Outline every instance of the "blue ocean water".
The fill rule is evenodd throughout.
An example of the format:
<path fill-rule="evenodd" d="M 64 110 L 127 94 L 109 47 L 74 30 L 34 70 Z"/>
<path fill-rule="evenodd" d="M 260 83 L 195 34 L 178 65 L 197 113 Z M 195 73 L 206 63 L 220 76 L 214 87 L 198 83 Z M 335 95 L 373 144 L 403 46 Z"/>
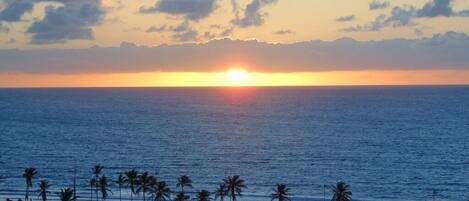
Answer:
<path fill-rule="evenodd" d="M 114 177 L 120 172 L 134 168 L 158 173 L 159 177 L 168 181 L 174 189 L 178 175 L 187 174 L 194 180 L 195 190 L 206 189 L 213 190 L 226 175 L 240 174 L 248 186 L 243 201 L 270 195 L 272 189 L 276 183 L 286 183 L 291 189 L 295 200 L 314 198 L 322 200 L 326 189 L 326 198 L 330 199 L 330 188 L 323 188 L 340 180 L 350 183 L 354 199 L 363 200 L 430 200 L 435 189 L 439 200 L 467 200 L 469 193 L 469 86 L 430 86 L 408 87 L 303 87 L 261 88 L 129 88 L 75 89 L 0 89 L 0 174 L 7 178 L 0 186 L 0 197 L 6 197 L 13 193 L 23 194 L 24 182 L 21 177 L 24 167 L 34 166 L 40 171 L 35 183 L 42 178 L 49 179 L 56 189 L 71 185 L 75 173 L 79 187 L 86 197 L 87 181 L 91 176 L 91 167 L 98 163 L 105 166 L 104 175 Z"/>

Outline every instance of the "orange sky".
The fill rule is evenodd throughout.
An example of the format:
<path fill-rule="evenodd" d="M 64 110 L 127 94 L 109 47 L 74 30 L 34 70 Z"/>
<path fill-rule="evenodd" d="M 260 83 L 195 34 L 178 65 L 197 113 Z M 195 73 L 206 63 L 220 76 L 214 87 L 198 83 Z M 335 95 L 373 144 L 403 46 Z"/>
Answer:
<path fill-rule="evenodd" d="M 409 71 L 374 71 L 346 71 L 291 73 L 247 73 L 246 79 L 240 82 L 231 80 L 227 72 L 211 73 L 137 73 L 103 74 L 38 75 L 30 74 L 0 74 L 0 86 L 5 87 L 134 87 L 157 86 L 163 87 L 170 86 L 304 86 L 311 85 L 315 86 L 320 85 L 427 85 L 450 84 L 469 84 L 469 70 L 424 70 L 417 71 L 413 70 Z"/>
<path fill-rule="evenodd" d="M 437 0 L 377 0 L 373 1 L 313 0 L 275 0 L 269 1 L 247 0 L 178 0 L 144 0 L 16 1 L 0 0 L 0 87 L 103 87 L 174 86 L 261 86 L 346 85 L 380 85 L 469 84 L 469 59 L 466 55 L 469 50 L 469 14 L 469 5 L 466 0 L 441 1 Z M 231 78 L 228 73 L 231 64 L 241 65 L 237 68 L 254 71 L 241 74 L 242 79 Z M 383 4 L 373 9 L 373 3 Z"/>

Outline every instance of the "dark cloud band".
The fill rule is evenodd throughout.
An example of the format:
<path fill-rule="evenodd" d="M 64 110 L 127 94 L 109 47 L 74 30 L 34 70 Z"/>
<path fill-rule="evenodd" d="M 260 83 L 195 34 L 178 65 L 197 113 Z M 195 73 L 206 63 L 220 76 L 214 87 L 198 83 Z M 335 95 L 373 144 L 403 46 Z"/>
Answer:
<path fill-rule="evenodd" d="M 195 71 L 204 72 L 225 70 L 225 67 L 237 62 L 249 64 L 250 69 L 258 71 L 271 72 L 284 72 L 383 69 L 406 69 L 410 70 L 425 69 L 469 69 L 469 58 L 467 54 L 469 50 L 469 36 L 463 33 L 449 32 L 445 34 L 439 34 L 429 38 L 410 40 L 401 39 L 378 41 L 357 41 L 347 38 L 329 42 L 323 41 L 315 41 L 290 44 L 273 44 L 250 41 L 218 40 L 203 44 L 166 45 L 155 47 L 139 47 L 132 44 L 126 43 L 119 47 L 108 48 L 68 49 L 28 50 L 0 50 L 0 72 L 45 73 L 106 73 L 164 71 L 170 72 L 187 71 Z"/>

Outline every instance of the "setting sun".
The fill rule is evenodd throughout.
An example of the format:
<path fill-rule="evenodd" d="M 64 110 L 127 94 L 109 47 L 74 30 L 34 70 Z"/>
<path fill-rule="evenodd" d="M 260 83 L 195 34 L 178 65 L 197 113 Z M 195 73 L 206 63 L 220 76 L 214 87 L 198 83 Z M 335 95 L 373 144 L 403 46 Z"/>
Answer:
<path fill-rule="evenodd" d="M 244 70 L 232 70 L 228 71 L 226 76 L 231 83 L 239 85 L 245 83 L 248 77 L 248 72 L 247 72 Z"/>

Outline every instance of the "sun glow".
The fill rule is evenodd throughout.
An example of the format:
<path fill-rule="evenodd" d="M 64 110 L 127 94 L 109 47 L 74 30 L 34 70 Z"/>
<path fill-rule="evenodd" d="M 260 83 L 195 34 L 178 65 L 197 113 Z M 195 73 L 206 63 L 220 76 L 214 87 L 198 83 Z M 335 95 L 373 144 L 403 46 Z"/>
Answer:
<path fill-rule="evenodd" d="M 244 70 L 240 69 L 232 69 L 234 70 L 229 70 L 226 74 L 226 76 L 231 83 L 235 85 L 241 85 L 246 83 L 247 81 L 248 76 L 248 72 Z"/>

